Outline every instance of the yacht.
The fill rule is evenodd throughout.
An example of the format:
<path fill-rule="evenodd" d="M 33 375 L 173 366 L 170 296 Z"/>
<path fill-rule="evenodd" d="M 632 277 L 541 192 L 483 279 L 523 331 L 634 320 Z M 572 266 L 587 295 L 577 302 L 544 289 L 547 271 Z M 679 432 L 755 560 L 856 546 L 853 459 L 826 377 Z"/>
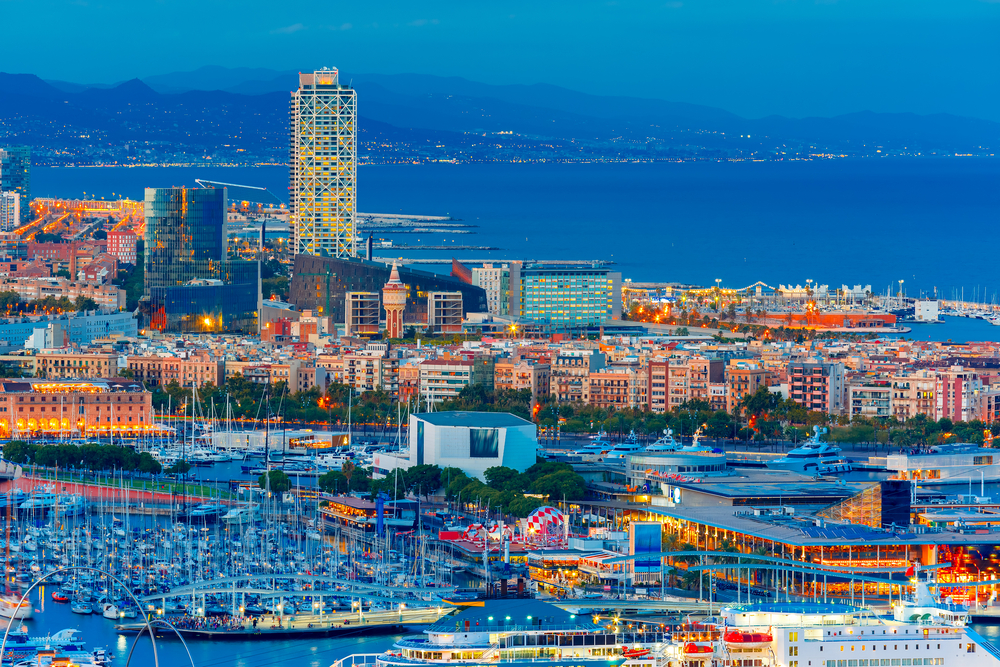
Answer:
<path fill-rule="evenodd" d="M 253 523 L 259 519 L 260 512 L 259 507 L 241 506 L 230 510 L 220 518 L 222 522 L 229 525 L 239 525 Z"/>
<path fill-rule="evenodd" d="M 771 469 L 792 471 L 810 475 L 845 473 L 851 471 L 851 464 L 843 458 L 840 448 L 820 441 L 820 436 L 826 433 L 828 429 L 817 426 L 813 426 L 814 435 L 800 446 L 790 451 L 783 457 L 774 460 L 767 463 L 767 467 Z"/>
<path fill-rule="evenodd" d="M 19 509 L 23 511 L 36 512 L 42 512 L 50 510 L 57 504 L 57 495 L 48 490 L 35 489 L 27 499 L 19 505 Z"/>
<path fill-rule="evenodd" d="M 616 445 L 609 451 L 605 454 L 601 460 L 606 463 L 624 463 L 626 455 L 640 453 L 643 449 L 642 445 L 630 438 L 623 442 Z"/>
<path fill-rule="evenodd" d="M 664 429 L 662 436 L 644 449 L 644 453 L 662 453 L 679 451 L 682 445 L 676 441 L 673 437 L 671 429 Z"/>
<path fill-rule="evenodd" d="M 693 435 L 691 444 L 679 446 L 681 447 L 676 451 L 690 453 L 702 453 L 707 452 L 722 453 L 719 449 L 700 444 L 703 434 L 702 435 L 703 427 L 699 427 Z"/>
<path fill-rule="evenodd" d="M 611 442 L 601 438 L 597 438 L 580 449 L 570 452 L 571 456 L 579 456 L 583 462 L 594 462 L 598 460 L 611 450 L 614 446 Z"/>

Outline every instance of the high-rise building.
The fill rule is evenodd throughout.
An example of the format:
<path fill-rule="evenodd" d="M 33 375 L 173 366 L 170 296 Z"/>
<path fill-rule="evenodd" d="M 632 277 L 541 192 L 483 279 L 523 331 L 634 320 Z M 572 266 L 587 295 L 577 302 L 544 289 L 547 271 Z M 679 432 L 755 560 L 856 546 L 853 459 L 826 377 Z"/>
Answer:
<path fill-rule="evenodd" d="M 511 262 L 509 275 L 510 293 L 509 314 L 517 317 L 571 328 L 581 326 L 598 325 L 621 316 L 621 274 L 610 270 L 600 263 L 586 264 L 552 264 Z"/>
<path fill-rule="evenodd" d="M 229 259 L 226 234 L 226 188 L 148 188 L 145 195 L 145 293 L 141 307 L 147 314 L 151 329 L 176 332 L 228 332 L 257 333 L 259 301 L 258 262 Z"/>
<path fill-rule="evenodd" d="M 0 191 L 11 192 L 17 192 L 20 196 L 20 221 L 22 225 L 31 219 L 30 205 L 31 199 L 31 148 L 27 146 L 12 146 L 0 149 Z"/>
<path fill-rule="evenodd" d="M 507 264 L 497 265 L 486 263 L 481 267 L 475 267 L 471 269 L 471 278 L 472 284 L 483 288 L 486 293 L 489 312 L 495 315 L 507 315 L 509 311 L 510 279 L 510 270 Z"/>
<path fill-rule="evenodd" d="M 403 314 L 406 304 L 407 288 L 400 280 L 398 268 L 394 262 L 391 270 L 389 280 L 384 286 L 382 291 L 384 308 L 386 312 L 386 338 L 403 338 L 404 333 L 403 326 Z"/>
<path fill-rule="evenodd" d="M 290 203 L 293 254 L 338 257 L 355 256 L 357 118 L 356 94 L 352 87 L 341 85 L 337 69 L 325 69 L 309 73 L 299 73 L 299 90 L 292 92 L 290 107 Z"/>
<path fill-rule="evenodd" d="M 20 193 L 12 191 L 6 192 L 0 190 L 0 231 L 11 231 L 21 226 L 20 221 Z"/>
<path fill-rule="evenodd" d="M 197 279 L 221 279 L 222 264 L 227 255 L 227 241 L 225 233 L 227 200 L 225 188 L 147 188 L 145 192 L 145 287 L 147 296 L 151 288 L 178 286 Z"/>

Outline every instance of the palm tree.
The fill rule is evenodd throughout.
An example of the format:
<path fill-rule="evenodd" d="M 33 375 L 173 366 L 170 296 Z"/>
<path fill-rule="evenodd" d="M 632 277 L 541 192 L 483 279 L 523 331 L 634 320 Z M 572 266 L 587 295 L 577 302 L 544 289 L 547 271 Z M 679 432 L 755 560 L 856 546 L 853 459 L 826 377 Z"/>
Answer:
<path fill-rule="evenodd" d="M 355 464 L 350 461 L 345 461 L 342 466 L 341 471 L 345 477 L 347 481 L 348 489 L 350 489 L 350 484 L 352 475 L 356 468 Z"/>

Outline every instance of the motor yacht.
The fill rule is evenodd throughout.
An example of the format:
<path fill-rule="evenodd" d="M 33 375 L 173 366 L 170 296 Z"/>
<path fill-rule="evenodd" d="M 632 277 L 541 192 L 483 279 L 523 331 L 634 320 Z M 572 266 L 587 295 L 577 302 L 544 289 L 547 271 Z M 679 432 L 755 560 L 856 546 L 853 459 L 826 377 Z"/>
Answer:
<path fill-rule="evenodd" d="M 673 438 L 672 429 L 664 429 L 663 435 L 654 442 L 644 448 L 644 453 L 662 453 L 679 451 L 682 445 Z"/>
<path fill-rule="evenodd" d="M 260 513 L 259 507 L 253 506 L 241 506 L 230 510 L 221 517 L 221 521 L 226 524 L 233 525 L 239 525 L 252 523 L 259 519 Z"/>
<path fill-rule="evenodd" d="M 783 457 L 774 460 L 767 463 L 767 467 L 771 469 L 792 471 L 810 475 L 835 474 L 848 472 L 852 469 L 850 462 L 843 458 L 841 448 L 820 441 L 820 437 L 828 431 L 825 427 L 813 426 L 814 435 L 800 446 L 790 451 Z"/>

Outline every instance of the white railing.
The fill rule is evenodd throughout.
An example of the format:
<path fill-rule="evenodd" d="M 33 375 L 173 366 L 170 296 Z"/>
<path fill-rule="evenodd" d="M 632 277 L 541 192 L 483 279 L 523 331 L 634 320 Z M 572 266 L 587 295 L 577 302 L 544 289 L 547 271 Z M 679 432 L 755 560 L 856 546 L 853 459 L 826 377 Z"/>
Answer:
<path fill-rule="evenodd" d="M 330 667 L 358 667 L 374 665 L 381 653 L 364 653 L 362 654 L 352 654 L 334 662 Z"/>

